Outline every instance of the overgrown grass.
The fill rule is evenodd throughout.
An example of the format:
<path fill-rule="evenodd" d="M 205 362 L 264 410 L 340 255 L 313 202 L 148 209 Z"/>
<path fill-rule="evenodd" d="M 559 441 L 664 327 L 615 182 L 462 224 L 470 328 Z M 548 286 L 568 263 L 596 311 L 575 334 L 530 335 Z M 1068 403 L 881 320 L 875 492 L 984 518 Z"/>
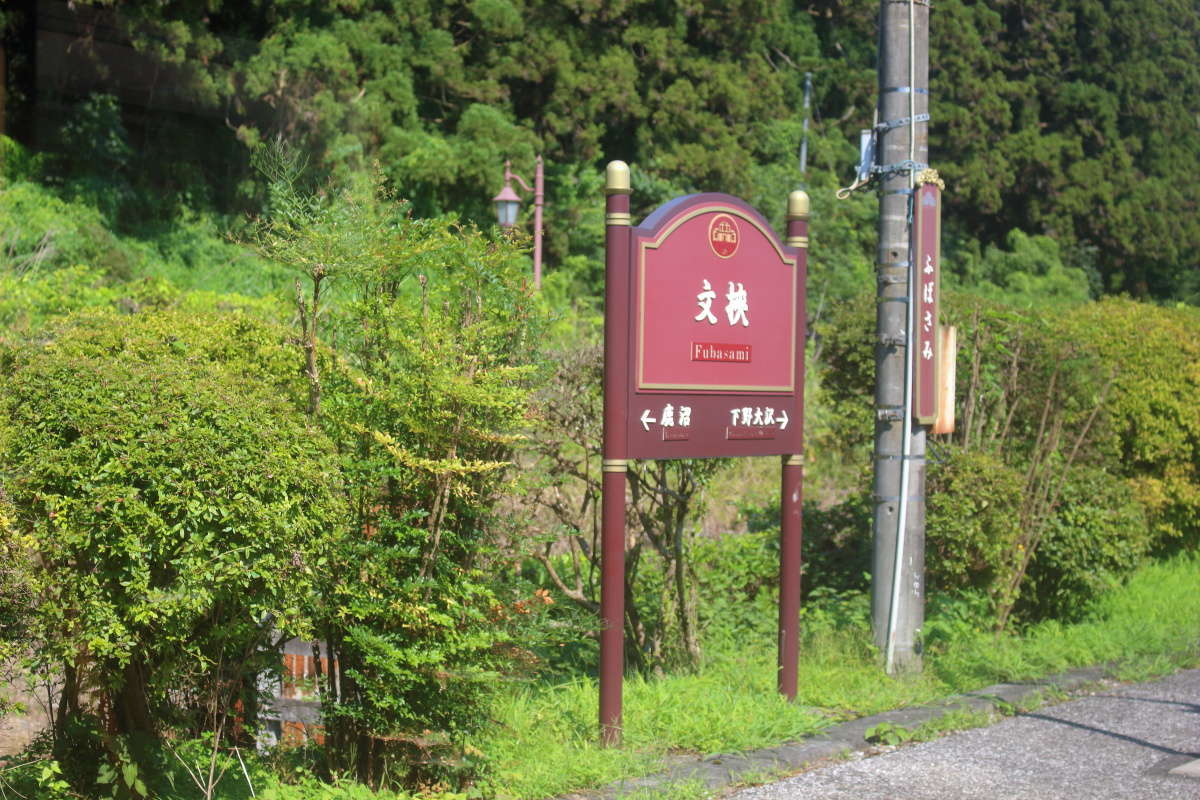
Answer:
<path fill-rule="evenodd" d="M 838 720 L 931 701 L 999 682 L 1038 678 L 1076 667 L 1112 662 L 1117 677 L 1143 678 L 1200 663 L 1200 558 L 1193 554 L 1146 566 L 1100 598 L 1080 624 L 1046 622 L 1000 638 L 960 620 L 942 627 L 944 633 L 935 651 L 926 653 L 926 670 L 920 675 L 893 678 L 883 675 L 863 612 L 847 621 L 843 609 L 811 608 L 806 614 L 797 704 L 786 703 L 776 694 L 774 641 L 759 634 L 741 641 L 731 635 L 709 644 L 705 666 L 695 674 L 667 676 L 659 679 L 627 678 L 624 690 L 624 746 L 607 749 L 597 746 L 597 687 L 592 679 L 518 687 L 506 694 L 495 710 L 496 725 L 478 744 L 496 766 L 491 780 L 498 796 L 506 798 L 543 798 L 658 771 L 672 753 L 706 754 L 749 750 L 802 738 Z"/>
<path fill-rule="evenodd" d="M 59 270 L 81 267 L 101 277 L 106 284 L 113 285 L 147 279 L 162 279 L 183 290 L 201 290 L 217 293 L 234 293 L 254 297 L 287 292 L 291 279 L 287 270 L 232 240 L 230 227 L 236 221 L 209 214 L 186 211 L 173 220 L 145 226 L 135 234 L 115 231 L 96 207 L 78 199 L 64 199 L 47 185 L 25 181 L 7 182 L 0 178 L 0 273 L 23 280 L 35 280 Z"/>
<path fill-rule="evenodd" d="M 1197 661 L 1200 630 L 1200 559 L 1194 554 L 1183 554 L 1165 562 L 1149 564 L 1138 571 L 1123 585 L 1100 596 L 1089 613 L 1080 623 L 1067 625 L 1052 620 L 1033 625 L 1020 634 L 998 638 L 983 632 L 958 637 L 928 662 L 942 684 L 956 688 L 971 688 L 995 682 L 1032 679 L 1075 667 L 1113 662 L 1117 676 L 1126 679 L 1141 679 L 1165 673 Z"/>

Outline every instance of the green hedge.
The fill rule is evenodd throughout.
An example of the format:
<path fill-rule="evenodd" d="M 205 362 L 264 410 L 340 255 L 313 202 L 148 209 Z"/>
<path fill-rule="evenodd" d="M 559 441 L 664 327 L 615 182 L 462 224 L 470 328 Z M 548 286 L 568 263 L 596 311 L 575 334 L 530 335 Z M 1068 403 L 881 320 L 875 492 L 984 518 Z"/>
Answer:
<path fill-rule="evenodd" d="M 1105 463 L 1116 473 L 1129 481 L 1137 501 L 1145 508 L 1155 538 L 1154 547 L 1160 551 L 1198 548 L 1200 539 L 1200 309 L 1179 305 L 1170 309 L 1117 297 L 1080 307 L 1059 321 L 1066 335 L 1089 344 L 1106 364 L 1115 369 L 1115 384 L 1106 411 Z"/>
<path fill-rule="evenodd" d="M 196 734 L 213 713 L 241 700 L 247 723 L 253 723 L 255 675 L 279 668 L 272 646 L 279 636 L 310 632 L 308 601 L 331 537 L 345 520 L 332 444 L 297 413 L 294 361 L 284 331 L 243 315 L 169 311 L 127 315 L 92 312 L 67 318 L 40 331 L 37 341 L 0 348 L 0 482 L 16 513 L 2 532 L 6 552 L 20 562 L 29 602 L 17 622 L 35 672 L 64 679 L 55 746 L 69 749 L 86 740 L 117 758 L 108 738 L 69 741 L 61 735 L 66 728 L 151 734 L 173 725 Z M 84 759 L 72 761 L 77 789 L 91 780 Z"/>
<path fill-rule="evenodd" d="M 928 473 L 927 576 L 931 593 L 982 593 L 996 607 L 1012 602 L 1019 618 L 1072 617 L 1097 594 L 1150 556 L 1199 546 L 1200 533 L 1200 311 L 1186 307 L 1167 308 L 1116 297 L 1044 314 L 1023 311 L 965 292 L 948 292 L 942 322 L 959 327 L 956 397 L 957 430 L 953 435 L 931 437 Z M 869 443 L 873 374 L 874 306 L 867 296 L 833 310 L 818 328 L 822 397 L 829 407 L 819 417 L 832 430 L 816 432 L 823 442 L 842 441 L 845 458 L 857 458 Z M 869 550 L 870 524 L 861 522 L 854 537 L 841 537 L 843 554 Z M 820 536 L 805 547 L 816 560 L 829 560 Z M 1026 544 L 1035 552 L 1026 569 L 1020 565 Z M 1016 576 L 1021 581 L 1016 595 L 1005 584 Z M 845 570 L 825 575 L 836 582 L 845 580 Z M 817 458 L 837 460 L 839 454 L 817 453 Z M 1029 502 L 1033 492 L 1042 498 L 1040 506 Z"/>

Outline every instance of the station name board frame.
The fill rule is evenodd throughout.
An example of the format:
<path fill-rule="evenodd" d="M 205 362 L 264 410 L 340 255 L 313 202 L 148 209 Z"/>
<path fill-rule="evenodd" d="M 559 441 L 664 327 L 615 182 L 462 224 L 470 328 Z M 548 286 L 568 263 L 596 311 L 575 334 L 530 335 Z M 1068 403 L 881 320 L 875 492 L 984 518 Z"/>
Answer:
<path fill-rule="evenodd" d="M 620 742 L 623 665 L 625 510 L 626 475 L 630 460 L 781 455 L 782 459 L 779 657 L 779 691 L 792 700 L 796 695 L 799 619 L 805 309 L 809 201 L 805 192 L 795 191 L 788 197 L 787 236 L 782 242 L 761 214 L 743 200 L 726 194 L 708 193 L 676 198 L 653 211 L 638 227 L 631 224 L 629 166 L 616 160 L 607 167 L 603 484 L 602 489 L 600 723 L 604 743 Z"/>
<path fill-rule="evenodd" d="M 797 390 L 803 378 L 804 292 L 801 248 L 781 243 L 764 219 L 742 200 L 723 194 L 700 194 L 679 198 L 662 206 L 631 231 L 626 269 L 631 274 L 629 375 L 625 387 L 628 458 L 645 459 L 779 455 L 800 452 L 802 440 L 802 393 Z M 620 370 L 619 363 L 606 368 Z"/>

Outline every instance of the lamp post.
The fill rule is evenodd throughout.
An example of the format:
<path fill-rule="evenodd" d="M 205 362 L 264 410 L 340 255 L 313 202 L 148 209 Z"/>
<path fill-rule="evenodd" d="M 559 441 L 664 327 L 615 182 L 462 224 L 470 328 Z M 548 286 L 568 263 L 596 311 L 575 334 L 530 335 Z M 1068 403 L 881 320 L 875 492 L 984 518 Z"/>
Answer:
<path fill-rule="evenodd" d="M 533 193 L 535 206 L 534 229 L 534 251 L 533 255 L 535 288 L 540 290 L 542 253 L 542 212 L 544 193 L 543 159 L 540 155 L 536 158 L 535 180 L 533 189 L 518 175 L 511 171 L 511 161 L 505 161 L 504 186 L 498 195 L 492 199 L 496 208 L 498 224 L 505 229 L 511 229 L 515 224 L 521 201 L 520 197 L 512 187 L 512 181 L 516 180 L 527 193 Z"/>

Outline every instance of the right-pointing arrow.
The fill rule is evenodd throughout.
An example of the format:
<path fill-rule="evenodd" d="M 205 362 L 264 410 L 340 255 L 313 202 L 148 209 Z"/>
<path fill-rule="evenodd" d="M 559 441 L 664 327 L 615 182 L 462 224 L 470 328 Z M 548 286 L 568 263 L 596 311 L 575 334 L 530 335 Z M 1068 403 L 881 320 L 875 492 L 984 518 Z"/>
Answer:
<path fill-rule="evenodd" d="M 785 410 L 780 410 L 781 419 L 780 430 L 784 430 L 788 426 L 789 418 Z"/>

